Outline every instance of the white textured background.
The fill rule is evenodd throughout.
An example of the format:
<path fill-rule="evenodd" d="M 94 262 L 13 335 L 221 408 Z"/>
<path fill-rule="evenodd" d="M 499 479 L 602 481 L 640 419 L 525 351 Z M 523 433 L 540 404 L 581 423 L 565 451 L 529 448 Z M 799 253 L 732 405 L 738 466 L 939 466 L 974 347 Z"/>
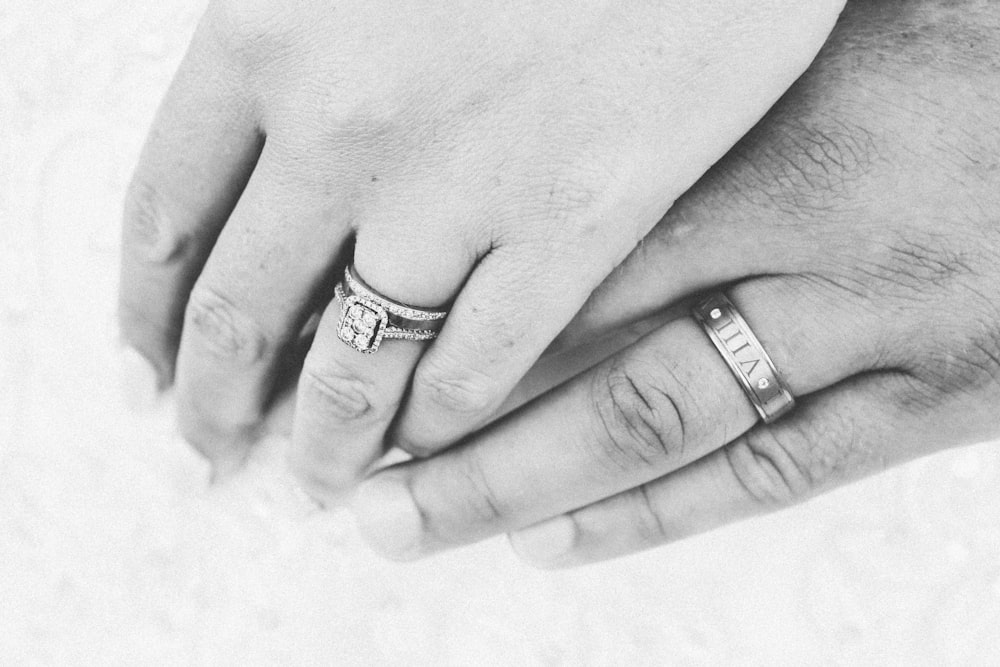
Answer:
<path fill-rule="evenodd" d="M 0 664 L 578 664 L 829 663 L 982 664 L 1000 662 L 1000 447 L 982 446 L 941 454 L 787 512 L 633 558 L 576 571 L 546 575 L 521 566 L 501 539 L 415 565 L 399 566 L 378 561 L 363 548 L 346 516 L 310 514 L 282 471 L 280 440 L 266 443 L 246 473 L 221 489 L 206 485 L 206 466 L 176 438 L 167 406 L 125 381 L 116 342 L 114 308 L 120 199 L 144 132 L 199 13 L 202 0 L 1 0 L 0 5 Z"/>

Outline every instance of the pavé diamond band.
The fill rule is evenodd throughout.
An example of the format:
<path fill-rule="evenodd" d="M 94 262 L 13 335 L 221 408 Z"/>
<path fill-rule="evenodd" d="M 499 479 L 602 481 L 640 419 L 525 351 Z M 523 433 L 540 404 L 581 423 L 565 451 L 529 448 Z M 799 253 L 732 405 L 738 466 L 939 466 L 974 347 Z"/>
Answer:
<path fill-rule="evenodd" d="M 351 265 L 345 269 L 344 280 L 335 286 L 335 295 L 342 309 L 338 325 L 338 338 L 356 350 L 365 353 L 375 353 L 383 339 L 398 339 L 416 341 L 434 340 L 443 325 L 448 312 L 415 307 L 392 300 L 378 293 L 363 281 Z"/>
<path fill-rule="evenodd" d="M 719 292 L 710 295 L 698 302 L 692 310 L 693 317 L 702 326 L 765 423 L 771 423 L 792 409 L 795 401 L 770 358 L 749 326 L 725 294 Z"/>

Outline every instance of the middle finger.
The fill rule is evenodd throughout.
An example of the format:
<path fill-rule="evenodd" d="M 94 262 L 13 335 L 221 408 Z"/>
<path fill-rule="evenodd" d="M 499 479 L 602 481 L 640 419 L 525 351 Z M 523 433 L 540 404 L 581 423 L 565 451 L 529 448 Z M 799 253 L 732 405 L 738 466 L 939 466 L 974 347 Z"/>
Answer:
<path fill-rule="evenodd" d="M 275 373 L 294 336 L 302 329 L 350 231 L 344 198 L 317 191 L 317 181 L 303 173 L 303 166 L 274 140 L 269 139 L 239 203 L 230 217 L 190 295 L 178 356 L 177 381 L 179 421 L 186 438 L 219 468 L 234 469 L 244 460 L 274 389 Z"/>

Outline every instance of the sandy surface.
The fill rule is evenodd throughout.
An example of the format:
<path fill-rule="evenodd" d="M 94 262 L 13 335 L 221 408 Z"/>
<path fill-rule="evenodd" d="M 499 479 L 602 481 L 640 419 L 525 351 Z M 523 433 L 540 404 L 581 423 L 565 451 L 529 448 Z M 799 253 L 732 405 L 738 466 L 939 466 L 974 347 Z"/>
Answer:
<path fill-rule="evenodd" d="M 365 550 L 346 516 L 315 514 L 293 491 L 282 465 L 282 439 L 266 442 L 243 475 L 221 488 L 206 484 L 207 468 L 175 435 L 168 403 L 155 403 L 117 349 L 114 318 L 119 202 L 144 132 L 201 7 L 194 0 L 5 0 L 0 5 L 0 664 L 562 664 L 842 663 L 975 664 L 1000 658 L 1000 447 L 978 446 L 927 459 L 795 509 L 650 553 L 578 571 L 545 575 L 520 565 L 501 539 L 407 567 L 384 563 Z"/>

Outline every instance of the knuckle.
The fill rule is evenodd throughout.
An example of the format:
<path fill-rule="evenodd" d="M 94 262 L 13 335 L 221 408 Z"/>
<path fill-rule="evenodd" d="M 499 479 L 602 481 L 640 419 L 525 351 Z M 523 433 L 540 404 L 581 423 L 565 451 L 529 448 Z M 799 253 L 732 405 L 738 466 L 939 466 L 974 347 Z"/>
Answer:
<path fill-rule="evenodd" d="M 885 231 L 883 236 L 871 245 L 873 255 L 870 262 L 857 262 L 857 270 L 880 286 L 880 290 L 884 295 L 913 302 L 924 303 L 935 297 L 941 288 L 949 289 L 975 272 L 966 253 L 956 249 L 954 240 L 947 235 L 908 228 L 904 231 Z"/>
<path fill-rule="evenodd" d="M 776 428 L 755 428 L 723 449 L 725 458 L 731 471 L 746 494 L 754 502 L 765 507 L 779 507 L 788 505 L 808 495 L 817 485 L 816 475 L 797 460 L 796 449 L 791 439 L 793 431 Z"/>
<path fill-rule="evenodd" d="M 466 416 L 479 416 L 488 413 L 496 407 L 498 393 L 493 381 L 484 373 L 470 368 L 449 364 L 447 366 L 428 357 L 416 370 L 414 378 L 414 393 L 425 396 L 433 405 L 438 406 L 448 412 Z"/>
<path fill-rule="evenodd" d="M 594 391 L 594 411 L 601 426 L 601 432 L 596 444 L 599 457 L 611 463 L 614 468 L 627 470 L 655 465 L 680 455 L 684 447 L 685 427 L 684 408 L 675 397 L 681 395 L 674 377 L 669 370 L 655 378 L 648 369 L 624 359 L 616 359 L 607 366 L 605 372 L 598 374 Z"/>
<path fill-rule="evenodd" d="M 580 168 L 576 168 L 569 172 L 564 172 L 550 182 L 546 202 L 548 209 L 555 218 L 572 218 L 579 212 L 591 210 L 601 199 L 603 195 L 608 189 L 608 179 L 599 169 L 587 170 Z"/>
<path fill-rule="evenodd" d="M 992 386 L 995 390 L 1000 383 L 1000 319 L 994 319 L 967 338 L 959 367 L 965 371 L 964 375 L 960 377 L 967 389 L 972 388 L 978 389 L 986 385 Z"/>
<path fill-rule="evenodd" d="M 989 322 L 981 322 L 960 333 L 943 337 L 919 355 L 913 355 L 908 370 L 915 381 L 911 398 L 915 399 L 913 404 L 919 404 L 921 398 L 925 404 L 937 405 L 947 397 L 959 394 L 977 394 L 984 390 L 1000 393 L 1000 324 L 996 320 Z"/>
<path fill-rule="evenodd" d="M 735 177 L 725 183 L 734 197 L 786 214 L 775 219 L 777 223 L 786 218 L 795 224 L 804 219 L 825 215 L 842 207 L 851 192 L 883 158 L 879 149 L 879 138 L 867 128 L 845 123 L 842 119 L 821 115 L 803 120 L 783 113 L 774 123 L 758 126 L 734 148 L 729 157 L 740 168 L 733 170 Z"/>
<path fill-rule="evenodd" d="M 315 401 L 325 417 L 331 417 L 341 422 L 356 423 L 372 423 L 380 420 L 387 411 L 388 406 L 380 405 L 378 398 L 380 393 L 374 382 L 353 369 L 335 359 L 328 359 L 318 362 L 309 357 L 303 369 L 302 379 L 310 400 Z"/>
<path fill-rule="evenodd" d="M 982 236 L 978 230 L 969 230 L 957 225 L 946 234 L 927 229 L 909 228 L 904 232 L 885 229 L 875 237 L 864 260 L 854 262 L 854 282 L 867 283 L 877 299 L 899 314 L 899 324 L 911 344 L 893 347 L 894 364 L 915 379 L 905 401 L 912 406 L 937 404 L 947 396 L 959 393 L 974 393 L 988 387 L 1000 390 L 1000 299 L 987 287 L 996 281 L 997 235 Z M 949 317 L 937 316 L 942 312 L 951 313 Z"/>
<path fill-rule="evenodd" d="M 504 213 L 499 216 L 501 220 L 516 224 L 500 224 L 495 233 L 497 245 L 504 245 L 526 239 L 535 245 L 541 245 L 550 253 L 566 254 L 565 238 L 568 229 L 576 238 L 589 245 L 614 243 L 621 246 L 623 237 L 619 228 L 612 232 L 598 212 L 623 189 L 620 179 L 596 146 L 584 146 L 569 149 L 569 153 L 557 162 L 550 162 L 547 169 L 531 176 L 524 176 L 505 195 L 500 206 Z M 577 137 L 577 142 L 586 143 L 586 138 Z M 633 234 L 626 234 L 631 245 Z"/>
<path fill-rule="evenodd" d="M 925 416 L 931 411 L 939 407 L 945 397 L 939 383 L 924 378 L 916 372 L 900 373 L 900 383 L 893 398 L 893 405 L 912 418 L 919 418 Z"/>
<path fill-rule="evenodd" d="M 125 198 L 123 222 L 125 247 L 138 262 L 153 264 L 167 264 L 182 254 L 187 245 L 188 238 L 174 225 L 169 215 L 166 199 L 161 190 L 137 176 L 129 185 Z"/>
<path fill-rule="evenodd" d="M 1000 389 L 1000 299 L 985 286 L 992 284 L 996 278 L 995 259 L 990 250 L 996 244 L 991 241 L 984 244 L 978 236 L 964 236 L 960 230 L 948 235 L 910 229 L 904 238 L 899 233 L 886 237 L 877 247 L 877 259 L 866 268 L 880 292 L 892 300 L 900 303 L 919 317 L 919 326 L 912 329 L 911 344 L 901 351 L 900 366 L 916 379 L 918 387 L 913 393 L 914 403 L 939 401 L 947 396 L 962 393 L 972 394 L 987 388 Z M 939 312 L 955 313 L 950 317 L 936 317 Z M 930 310 L 935 316 L 925 317 Z"/>
<path fill-rule="evenodd" d="M 268 347 L 267 340 L 256 323 L 238 308 L 218 290 L 210 286 L 198 284 L 192 292 L 187 307 L 184 330 L 194 333 L 194 342 L 203 350 L 220 360 L 246 366 L 262 360 Z"/>

